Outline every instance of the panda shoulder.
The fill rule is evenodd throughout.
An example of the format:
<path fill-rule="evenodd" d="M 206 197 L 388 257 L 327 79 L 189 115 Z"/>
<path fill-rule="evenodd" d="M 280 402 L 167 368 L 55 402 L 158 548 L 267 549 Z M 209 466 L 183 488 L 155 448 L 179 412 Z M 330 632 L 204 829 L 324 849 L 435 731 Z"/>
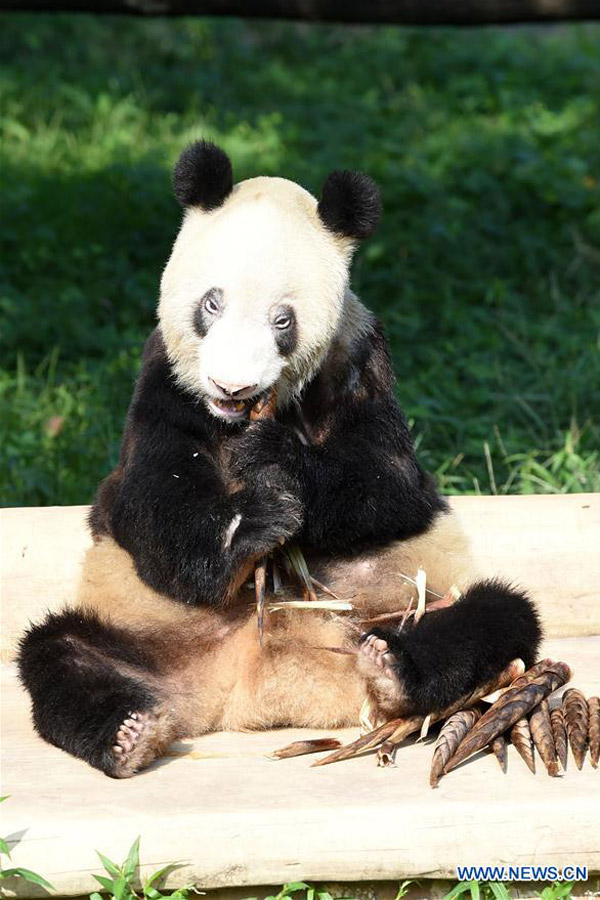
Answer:
<path fill-rule="evenodd" d="M 126 422 L 124 441 L 126 443 L 132 432 L 136 432 L 140 425 L 160 422 L 162 427 L 168 424 L 176 430 L 191 434 L 199 431 L 203 433 L 207 422 L 203 409 L 178 381 L 168 355 L 164 339 L 160 327 L 156 327 L 146 341 L 142 354 L 142 367 L 136 383 Z"/>
<path fill-rule="evenodd" d="M 354 390 L 359 385 L 375 394 L 393 389 L 394 377 L 390 352 L 381 321 L 352 293 L 348 292 L 344 305 L 344 314 L 323 371 L 323 376 L 329 374 L 340 388 L 344 387 L 348 390 Z"/>

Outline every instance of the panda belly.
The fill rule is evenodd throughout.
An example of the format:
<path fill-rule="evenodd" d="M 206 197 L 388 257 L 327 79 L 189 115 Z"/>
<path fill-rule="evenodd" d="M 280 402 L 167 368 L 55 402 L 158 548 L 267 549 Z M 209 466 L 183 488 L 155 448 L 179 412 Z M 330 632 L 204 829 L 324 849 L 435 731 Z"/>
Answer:
<path fill-rule="evenodd" d="M 413 590 L 400 573 L 413 575 L 419 565 L 426 569 L 432 589 L 442 593 L 451 583 L 464 584 L 469 570 L 466 544 L 454 519 L 445 515 L 432 533 L 348 561 L 311 557 L 310 568 L 337 593 L 352 600 L 355 610 L 349 616 L 302 610 L 272 612 L 267 617 L 263 646 L 259 647 L 253 594 L 243 587 L 227 607 L 195 607 L 177 603 L 146 585 L 137 574 L 131 557 L 108 536 L 97 541 L 86 556 L 75 609 L 51 616 L 30 630 L 21 643 L 20 674 L 32 696 L 35 727 L 44 738 L 117 778 L 130 776 L 166 750 L 172 740 L 218 730 L 250 730 L 287 726 L 329 728 L 358 724 L 363 700 L 380 696 L 379 673 L 366 663 L 358 648 L 363 619 L 405 608 Z M 387 702 L 401 703 L 403 692 L 389 686 Z"/>
<path fill-rule="evenodd" d="M 171 716 L 177 719 L 179 736 L 195 736 L 213 730 L 248 730 L 288 725 L 326 727 L 355 723 L 365 694 L 364 679 L 357 669 L 354 656 L 333 653 L 325 648 L 347 646 L 356 640 L 356 628 L 328 613 L 295 611 L 269 614 L 262 649 L 259 645 L 254 595 L 243 586 L 229 607 L 212 609 L 185 606 L 159 594 L 139 579 L 130 556 L 110 538 L 103 538 L 87 553 L 76 607 L 85 615 L 96 615 L 103 624 L 123 630 L 137 646 L 146 648 L 158 673 L 161 695 L 167 697 Z"/>

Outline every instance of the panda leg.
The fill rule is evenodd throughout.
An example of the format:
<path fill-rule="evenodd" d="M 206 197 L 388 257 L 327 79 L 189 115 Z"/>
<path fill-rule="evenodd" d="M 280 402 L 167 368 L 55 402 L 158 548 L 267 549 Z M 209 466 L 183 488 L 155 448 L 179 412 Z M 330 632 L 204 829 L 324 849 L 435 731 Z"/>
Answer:
<path fill-rule="evenodd" d="M 496 676 L 515 658 L 521 658 L 528 669 L 535 661 L 542 633 L 535 607 L 525 593 L 499 580 L 479 581 L 471 586 L 453 606 L 427 613 L 417 624 L 407 622 L 402 630 L 395 628 L 374 628 L 361 638 L 358 667 L 367 678 L 370 692 L 381 715 L 427 714 L 442 710 Z"/>
<path fill-rule="evenodd" d="M 128 632 L 101 621 L 96 614 L 81 610 L 68 610 L 58 614 L 50 614 L 42 624 L 32 626 L 21 641 L 18 659 L 20 679 L 31 695 L 34 726 L 41 737 L 113 777 L 128 777 L 150 762 L 167 746 L 176 734 L 175 724 L 166 711 L 165 694 L 162 678 Z"/>

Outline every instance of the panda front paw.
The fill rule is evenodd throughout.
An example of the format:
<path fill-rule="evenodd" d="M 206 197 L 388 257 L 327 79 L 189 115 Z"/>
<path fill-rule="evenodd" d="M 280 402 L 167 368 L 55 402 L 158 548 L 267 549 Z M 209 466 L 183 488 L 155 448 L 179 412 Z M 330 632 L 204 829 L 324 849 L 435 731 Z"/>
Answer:
<path fill-rule="evenodd" d="M 238 512 L 229 525 L 231 533 L 229 543 L 232 553 L 242 558 L 259 556 L 269 552 L 296 535 L 302 527 L 304 514 L 302 505 L 296 494 L 293 481 L 271 472 L 270 477 L 263 477 L 259 484 L 243 490 Z"/>
<path fill-rule="evenodd" d="M 251 423 L 239 437 L 232 442 L 230 469 L 233 476 L 246 481 L 252 481 L 259 477 L 264 470 L 276 468 L 292 474 L 297 468 L 297 456 L 299 440 L 290 429 L 273 419 Z"/>

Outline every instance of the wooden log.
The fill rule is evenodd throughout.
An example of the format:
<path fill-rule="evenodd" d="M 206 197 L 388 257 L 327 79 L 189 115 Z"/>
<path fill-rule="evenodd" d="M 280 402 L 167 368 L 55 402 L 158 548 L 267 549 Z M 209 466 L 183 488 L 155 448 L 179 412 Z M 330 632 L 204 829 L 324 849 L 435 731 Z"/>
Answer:
<path fill-rule="evenodd" d="M 419 25 L 432 26 L 445 25 L 474 26 L 478 25 L 575 20 L 596 20 L 600 18 L 600 5 L 597 0 L 349 0 L 229 0 L 0 0 L 0 10 L 21 11 L 109 13 L 150 16 L 241 16 L 247 18 L 270 18 L 345 23 Z"/>
<path fill-rule="evenodd" d="M 596 635 L 600 633 L 600 605 L 597 601 L 597 586 L 600 581 L 600 493 L 578 495 L 470 496 L 450 497 L 450 504 L 472 545 L 475 568 L 490 576 L 507 574 L 518 583 L 526 585 L 539 608 L 547 637 Z M 0 509 L 0 530 L 2 534 L 2 552 L 0 556 L 0 593 L 3 603 L 3 626 L 0 636 L 0 650 L 3 661 L 14 658 L 17 642 L 30 621 L 39 619 L 46 611 L 60 610 L 75 599 L 84 555 L 92 542 L 86 523 L 89 506 Z M 323 579 L 314 571 L 311 559 L 311 572 L 335 591 L 333 571 L 325 566 Z M 599 689 L 592 683 L 585 689 L 595 694 Z"/>

